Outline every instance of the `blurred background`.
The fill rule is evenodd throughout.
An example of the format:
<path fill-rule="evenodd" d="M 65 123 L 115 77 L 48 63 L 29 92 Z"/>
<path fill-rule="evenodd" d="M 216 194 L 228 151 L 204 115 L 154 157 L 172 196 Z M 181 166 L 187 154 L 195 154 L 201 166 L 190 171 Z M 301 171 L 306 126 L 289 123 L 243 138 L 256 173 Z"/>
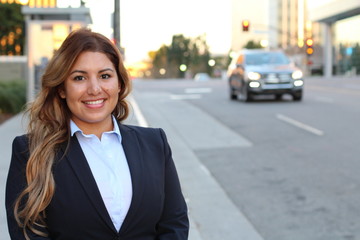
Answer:
<path fill-rule="evenodd" d="M 88 27 L 107 36 L 119 47 L 132 79 L 134 89 L 129 99 L 133 111 L 126 123 L 144 126 L 162 127 L 167 133 L 189 208 L 191 224 L 190 240 L 360 240 L 360 165 L 359 130 L 360 108 L 360 0 L 213 0 L 151 0 L 83 0 L 0 0 L 0 189 L 3 193 L 11 151 L 11 142 L 14 136 L 23 132 L 21 118 L 25 102 L 31 101 L 39 88 L 41 75 L 48 61 L 70 32 L 81 27 Z M 287 70 L 283 64 L 255 67 L 246 65 L 247 52 L 262 50 L 267 52 L 282 51 L 295 70 Z M 8 240 L 5 216 L 2 208 L 0 219 L 0 239 Z M 270 93 L 276 96 L 264 95 L 255 93 Z M 4 207 L 3 196 L 0 203 Z"/>
<path fill-rule="evenodd" d="M 360 73 L 359 46 L 360 32 L 351 30 L 360 24 L 359 3 L 355 0 L 338 1 L 332 0 L 311 1 L 303 0 L 260 0 L 256 1 L 230 0 L 208 2 L 204 0 L 175 2 L 162 0 L 146 1 L 95 0 L 79 1 L 53 0 L 44 1 L 36 0 L 11 1 L 1 0 L 1 63 L 13 62 L 12 67 L 20 67 L 28 55 L 31 67 L 40 68 L 71 30 L 84 26 L 88 26 L 112 39 L 122 49 L 127 66 L 133 77 L 158 78 L 192 78 L 196 73 L 205 72 L 214 77 L 220 77 L 229 64 L 232 54 L 244 48 L 283 49 L 297 65 L 301 67 L 307 75 L 355 75 Z M 11 78 L 7 72 L 7 64 L 2 64 L 3 79 Z"/>

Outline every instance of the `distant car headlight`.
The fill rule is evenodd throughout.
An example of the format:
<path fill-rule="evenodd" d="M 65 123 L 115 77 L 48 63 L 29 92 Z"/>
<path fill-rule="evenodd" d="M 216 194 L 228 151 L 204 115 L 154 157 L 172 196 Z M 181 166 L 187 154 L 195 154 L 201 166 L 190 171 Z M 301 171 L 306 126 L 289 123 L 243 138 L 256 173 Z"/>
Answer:
<path fill-rule="evenodd" d="M 260 74 L 256 72 L 249 72 L 248 75 L 249 80 L 259 80 L 261 78 L 261 74 Z"/>
<path fill-rule="evenodd" d="M 294 71 L 292 74 L 292 78 L 295 79 L 300 79 L 304 76 L 303 75 L 302 71 L 298 70 Z"/>

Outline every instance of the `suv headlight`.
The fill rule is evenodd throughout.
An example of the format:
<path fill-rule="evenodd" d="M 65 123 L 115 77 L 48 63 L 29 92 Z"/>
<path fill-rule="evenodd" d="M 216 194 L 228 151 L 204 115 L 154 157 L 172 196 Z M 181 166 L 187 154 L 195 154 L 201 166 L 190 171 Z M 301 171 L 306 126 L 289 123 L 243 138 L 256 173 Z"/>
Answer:
<path fill-rule="evenodd" d="M 303 86 L 304 83 L 303 80 L 295 80 L 294 83 L 295 88 L 296 87 L 300 87 Z"/>
<path fill-rule="evenodd" d="M 298 70 L 294 71 L 292 74 L 292 78 L 295 79 L 300 79 L 304 76 L 303 75 L 302 71 Z"/>
<path fill-rule="evenodd" d="M 261 74 L 260 74 L 256 72 L 249 72 L 248 75 L 249 80 L 259 80 L 261 78 Z"/>

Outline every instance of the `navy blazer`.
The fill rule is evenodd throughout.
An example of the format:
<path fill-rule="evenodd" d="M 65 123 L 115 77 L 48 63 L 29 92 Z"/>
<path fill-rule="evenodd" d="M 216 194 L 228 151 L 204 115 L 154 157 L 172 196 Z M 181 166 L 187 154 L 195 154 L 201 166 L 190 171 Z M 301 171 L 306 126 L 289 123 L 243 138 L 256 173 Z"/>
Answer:
<path fill-rule="evenodd" d="M 55 193 L 49 205 L 46 209 L 46 218 L 48 238 L 40 237 L 30 233 L 31 239 L 54 240 L 112 240 L 117 239 L 128 240 L 185 240 L 188 236 L 189 225 L 186 206 L 171 153 L 165 134 L 162 129 L 144 128 L 119 124 L 120 131 L 122 136 L 122 143 L 128 163 L 131 175 L 133 190 L 133 194 L 130 208 L 120 230 L 116 230 L 107 211 L 94 178 L 76 136 L 70 137 L 69 150 L 65 153 L 66 145 L 64 143 L 57 155 L 53 170 L 55 182 Z M 25 239 L 13 216 L 13 203 L 18 195 L 26 185 L 25 168 L 28 157 L 28 138 L 24 135 L 16 138 L 13 143 L 12 156 L 6 187 L 6 203 L 8 226 L 11 239 L 21 240 Z"/>

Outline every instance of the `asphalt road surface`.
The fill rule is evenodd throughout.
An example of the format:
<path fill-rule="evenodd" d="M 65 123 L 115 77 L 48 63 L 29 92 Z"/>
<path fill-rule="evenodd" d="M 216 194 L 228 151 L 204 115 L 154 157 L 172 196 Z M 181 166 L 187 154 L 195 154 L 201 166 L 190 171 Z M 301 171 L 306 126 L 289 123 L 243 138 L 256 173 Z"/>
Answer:
<path fill-rule="evenodd" d="M 230 100 L 226 81 L 216 80 L 197 82 L 190 80 L 134 80 L 134 96 L 145 117 L 164 118 L 172 124 L 161 126 L 167 131 L 176 131 L 192 149 L 207 171 L 211 174 L 235 205 L 251 223 L 264 240 L 360 240 L 360 139 L 360 78 L 343 78 L 330 79 L 316 78 L 305 79 L 304 98 L 299 102 L 294 102 L 290 96 L 283 96 L 283 100 L 275 100 L 271 97 L 259 97 L 255 101 L 247 103 L 239 100 Z M 207 206 L 209 211 L 220 206 Z M 227 216 L 217 216 L 222 219 Z"/>

